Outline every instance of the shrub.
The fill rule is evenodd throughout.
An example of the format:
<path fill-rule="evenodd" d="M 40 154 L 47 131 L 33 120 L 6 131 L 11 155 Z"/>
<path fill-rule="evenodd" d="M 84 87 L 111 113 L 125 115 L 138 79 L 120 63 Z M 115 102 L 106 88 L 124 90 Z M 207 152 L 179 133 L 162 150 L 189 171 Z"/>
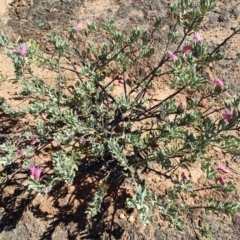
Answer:
<path fill-rule="evenodd" d="M 215 1 L 196 1 L 182 0 L 177 4 L 170 4 L 169 14 L 171 23 L 166 45 L 161 51 L 162 55 L 160 59 L 154 56 L 156 49 L 150 45 L 151 37 L 161 31 L 161 19 L 157 17 L 151 29 L 147 30 L 137 27 L 127 34 L 117 28 L 115 22 L 111 19 L 98 26 L 92 22 L 83 27 L 75 27 L 64 36 L 55 31 L 47 37 L 46 43 L 51 44 L 51 54 L 47 54 L 44 47 L 32 40 L 15 47 L 8 54 L 14 63 L 17 80 L 23 85 L 19 94 L 28 100 L 27 106 L 13 111 L 2 98 L 1 110 L 20 119 L 24 116 L 33 117 L 35 122 L 25 127 L 19 136 L 20 141 L 16 141 L 16 135 L 12 134 L 0 145 L 1 155 L 0 162 L 4 167 L 31 170 L 26 188 L 46 195 L 58 181 L 72 183 L 76 174 L 84 166 L 91 168 L 91 172 L 99 181 L 98 189 L 87 211 L 93 215 L 101 211 L 101 203 L 112 181 L 120 185 L 130 179 L 135 192 L 134 197 L 126 199 L 126 205 L 130 208 L 136 208 L 143 222 L 147 224 L 151 223 L 153 209 L 157 209 L 161 214 L 172 222 L 177 229 L 182 230 L 184 226 L 183 214 L 196 207 L 200 207 L 234 216 L 240 210 L 238 204 L 229 200 L 209 199 L 205 206 L 192 206 L 183 201 L 182 193 L 194 198 L 198 193 L 187 175 L 189 168 L 200 162 L 209 186 L 223 192 L 230 192 L 235 189 L 234 184 L 222 175 L 218 175 L 213 167 L 209 153 L 219 148 L 225 153 L 238 156 L 240 139 L 234 135 L 234 130 L 239 130 L 239 96 L 226 97 L 223 93 L 227 90 L 226 83 L 216 77 L 215 82 L 205 77 L 205 69 L 210 63 L 223 59 L 224 55 L 219 50 L 223 43 L 210 52 L 205 42 L 197 31 L 204 18 L 215 6 Z M 52 163 L 52 173 L 42 176 L 45 168 L 32 161 L 38 150 L 51 143 L 55 146 L 51 159 Z M 146 182 L 145 176 L 153 173 L 171 181 L 172 185 L 165 194 L 160 195 L 153 192 Z M 150 93 L 154 88 L 158 91 L 159 82 L 164 76 L 168 76 L 169 95 L 163 98 L 159 92 L 160 99 L 154 99 Z M 50 81 L 34 73 L 35 68 L 46 69 L 54 73 L 56 77 Z M 184 103 L 180 96 L 189 92 L 191 96 Z M 201 105 L 203 101 L 208 101 L 208 109 L 203 111 Z M 227 169 L 222 165 L 219 170 L 227 174 Z M 2 175 L 2 182 L 8 181 L 6 175 Z M 2 35 L 0 39 L 4 44 L 7 38 Z M 233 36 L 240 30 L 234 29 Z M 74 74 L 74 80 L 69 78 Z M 18 158 L 14 157 L 17 151 Z M 217 112 L 221 112 L 220 118 Z"/>

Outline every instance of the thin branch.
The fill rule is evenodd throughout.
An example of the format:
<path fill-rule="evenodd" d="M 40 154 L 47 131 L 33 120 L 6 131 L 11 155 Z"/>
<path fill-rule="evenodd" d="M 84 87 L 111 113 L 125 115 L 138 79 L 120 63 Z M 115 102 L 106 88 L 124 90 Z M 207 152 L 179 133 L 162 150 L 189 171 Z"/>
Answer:
<path fill-rule="evenodd" d="M 223 39 L 222 43 L 221 43 L 209 54 L 209 58 L 210 57 L 216 52 L 224 45 L 226 44 L 228 40 L 232 38 L 232 37 L 240 32 L 240 29 L 239 29 L 235 31 L 231 34 L 231 35 L 224 40 Z"/>

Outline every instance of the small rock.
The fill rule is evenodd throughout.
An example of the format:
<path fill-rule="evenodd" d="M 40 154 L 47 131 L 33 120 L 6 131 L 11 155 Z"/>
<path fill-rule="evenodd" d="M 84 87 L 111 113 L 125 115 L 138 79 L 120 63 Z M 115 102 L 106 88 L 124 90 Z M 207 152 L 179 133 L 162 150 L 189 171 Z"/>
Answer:
<path fill-rule="evenodd" d="M 215 13 L 210 13 L 208 17 L 209 17 L 209 23 L 212 24 L 216 23 L 219 17 L 219 15 Z"/>
<path fill-rule="evenodd" d="M 128 219 L 128 220 L 130 223 L 134 223 L 135 222 L 135 218 L 132 216 L 131 215 Z"/>
<path fill-rule="evenodd" d="M 124 219 L 125 217 L 125 216 L 122 212 L 119 217 L 120 219 Z"/>

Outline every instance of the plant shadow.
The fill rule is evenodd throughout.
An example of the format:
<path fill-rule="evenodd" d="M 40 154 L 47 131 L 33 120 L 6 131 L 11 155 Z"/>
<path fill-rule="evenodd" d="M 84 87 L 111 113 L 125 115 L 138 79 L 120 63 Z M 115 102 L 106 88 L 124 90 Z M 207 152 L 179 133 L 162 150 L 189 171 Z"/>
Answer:
<path fill-rule="evenodd" d="M 103 238 L 112 239 L 120 239 L 124 231 L 114 220 L 116 216 L 117 210 L 125 208 L 125 201 L 129 194 L 124 190 L 120 188 L 124 178 L 119 177 L 119 172 L 111 172 L 112 176 L 108 179 L 118 179 L 113 182 L 108 182 L 108 189 L 101 205 L 100 210 L 95 216 L 91 217 L 86 212 L 90 202 L 94 199 L 94 194 L 102 178 L 100 169 L 103 165 L 96 160 L 94 172 L 92 164 L 87 167 L 85 165 L 79 166 L 79 169 L 72 185 L 60 182 L 45 196 L 41 197 L 36 194 L 32 194 L 28 193 L 27 188 L 20 185 L 13 185 L 13 181 L 8 181 L 7 184 L 3 184 L 1 190 L 7 192 L 12 186 L 13 190 L 12 194 L 5 194 L 1 196 L 0 205 L 4 210 L 0 219 L 0 231 L 10 231 L 16 228 L 23 219 L 24 214 L 28 211 L 32 212 L 34 218 L 39 219 L 46 227 L 41 235 L 40 240 L 53 239 L 52 237 L 56 232 L 59 225 L 68 235 L 68 239 L 99 239 Z M 46 211 L 47 205 L 44 207 L 41 206 L 50 201 L 50 209 Z M 56 209 L 50 215 L 51 209 Z"/>

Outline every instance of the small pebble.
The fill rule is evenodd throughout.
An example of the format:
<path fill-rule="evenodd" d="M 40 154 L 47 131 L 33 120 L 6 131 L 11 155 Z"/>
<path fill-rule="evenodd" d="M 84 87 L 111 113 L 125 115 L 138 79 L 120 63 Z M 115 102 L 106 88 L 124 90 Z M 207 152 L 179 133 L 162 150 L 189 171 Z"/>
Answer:
<path fill-rule="evenodd" d="M 131 215 L 128 219 L 128 220 L 130 223 L 134 223 L 135 222 L 135 218 L 132 216 Z"/>

